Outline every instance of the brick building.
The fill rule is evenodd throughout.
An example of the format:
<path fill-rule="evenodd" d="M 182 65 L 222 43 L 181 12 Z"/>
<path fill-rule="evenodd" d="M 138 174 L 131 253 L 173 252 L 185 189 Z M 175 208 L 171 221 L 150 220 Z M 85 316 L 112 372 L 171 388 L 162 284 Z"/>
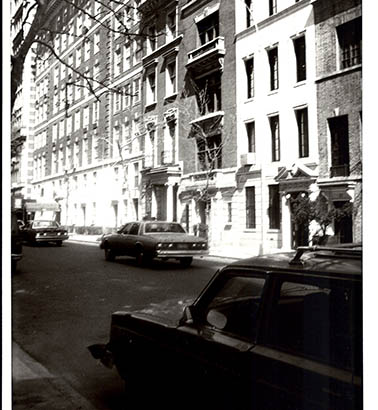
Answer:
<path fill-rule="evenodd" d="M 322 0 L 314 3 L 314 15 L 315 13 L 317 63 L 316 68 L 317 82 L 319 149 L 320 159 L 318 185 L 325 197 L 337 208 L 341 208 L 347 203 L 353 203 L 353 211 L 351 216 L 347 216 L 333 225 L 333 230 L 337 240 L 342 242 L 361 241 L 362 175 L 362 67 L 362 34 L 361 1 L 341 0 L 331 2 Z"/>

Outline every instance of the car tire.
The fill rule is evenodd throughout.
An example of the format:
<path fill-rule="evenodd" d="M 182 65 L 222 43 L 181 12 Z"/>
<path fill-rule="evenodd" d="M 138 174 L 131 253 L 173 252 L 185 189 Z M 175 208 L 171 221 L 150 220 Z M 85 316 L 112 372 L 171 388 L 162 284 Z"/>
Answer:
<path fill-rule="evenodd" d="M 60 247 L 61 245 L 62 247 L 62 241 L 56 241 L 56 246 Z"/>
<path fill-rule="evenodd" d="M 180 265 L 183 267 L 188 267 L 192 264 L 193 258 L 191 257 L 185 257 L 180 259 Z"/>
<path fill-rule="evenodd" d="M 115 260 L 115 256 L 114 252 L 110 248 L 106 247 L 104 251 L 105 253 L 105 260 L 108 261 L 113 261 Z"/>

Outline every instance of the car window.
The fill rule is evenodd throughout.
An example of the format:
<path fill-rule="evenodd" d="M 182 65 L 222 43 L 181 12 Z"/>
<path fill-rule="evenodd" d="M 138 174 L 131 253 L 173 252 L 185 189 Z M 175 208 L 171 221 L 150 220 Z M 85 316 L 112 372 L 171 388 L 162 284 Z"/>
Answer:
<path fill-rule="evenodd" d="M 145 224 L 145 233 L 185 233 L 184 229 L 180 224 L 176 223 L 169 223 L 153 222 L 149 222 Z"/>
<path fill-rule="evenodd" d="M 257 321 L 263 288 L 265 283 L 265 279 L 253 277 L 232 276 L 225 281 L 206 309 L 206 324 L 218 329 L 232 334 L 238 337 L 245 338 L 252 341 L 256 337 Z"/>
<path fill-rule="evenodd" d="M 133 223 L 129 232 L 130 235 L 138 235 L 139 229 L 140 224 L 138 223 Z"/>
<path fill-rule="evenodd" d="M 58 223 L 54 221 L 34 221 L 33 224 L 33 228 L 54 228 L 58 227 Z"/>
<path fill-rule="evenodd" d="M 313 284 L 285 281 L 280 284 L 279 296 L 276 303 L 272 307 L 272 321 L 269 326 L 270 332 L 269 344 L 277 348 L 329 363 L 341 368 L 361 371 L 362 355 L 362 337 L 361 330 L 362 294 L 357 288 L 347 284 L 341 285 L 314 286 Z"/>
<path fill-rule="evenodd" d="M 125 225 L 120 229 L 120 233 L 124 234 L 128 234 L 133 224 L 131 223 L 129 223 Z"/>

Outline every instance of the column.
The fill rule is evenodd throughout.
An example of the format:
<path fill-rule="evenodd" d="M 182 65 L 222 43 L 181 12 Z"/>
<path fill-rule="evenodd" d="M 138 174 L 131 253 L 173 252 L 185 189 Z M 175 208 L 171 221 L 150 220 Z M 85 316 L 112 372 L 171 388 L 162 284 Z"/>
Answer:
<path fill-rule="evenodd" d="M 166 213 L 167 217 L 167 221 L 173 221 L 173 185 L 169 183 L 167 185 L 166 183 L 167 189 L 167 202 L 166 207 L 167 205 Z"/>
<path fill-rule="evenodd" d="M 290 250 L 291 248 L 291 222 L 290 201 L 290 194 L 286 194 L 284 193 L 281 197 L 282 220 L 282 250 Z M 289 196 L 289 198 L 286 198 L 286 196 Z"/>

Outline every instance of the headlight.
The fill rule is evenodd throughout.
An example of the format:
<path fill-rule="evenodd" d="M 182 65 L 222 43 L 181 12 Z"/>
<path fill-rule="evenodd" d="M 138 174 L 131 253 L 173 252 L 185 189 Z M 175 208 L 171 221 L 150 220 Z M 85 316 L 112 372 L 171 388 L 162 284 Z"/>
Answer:
<path fill-rule="evenodd" d="M 36 233 L 36 237 L 39 237 L 41 234 L 40 233 Z"/>
<path fill-rule="evenodd" d="M 156 246 L 157 249 L 161 249 L 162 247 L 162 243 L 158 243 Z"/>

